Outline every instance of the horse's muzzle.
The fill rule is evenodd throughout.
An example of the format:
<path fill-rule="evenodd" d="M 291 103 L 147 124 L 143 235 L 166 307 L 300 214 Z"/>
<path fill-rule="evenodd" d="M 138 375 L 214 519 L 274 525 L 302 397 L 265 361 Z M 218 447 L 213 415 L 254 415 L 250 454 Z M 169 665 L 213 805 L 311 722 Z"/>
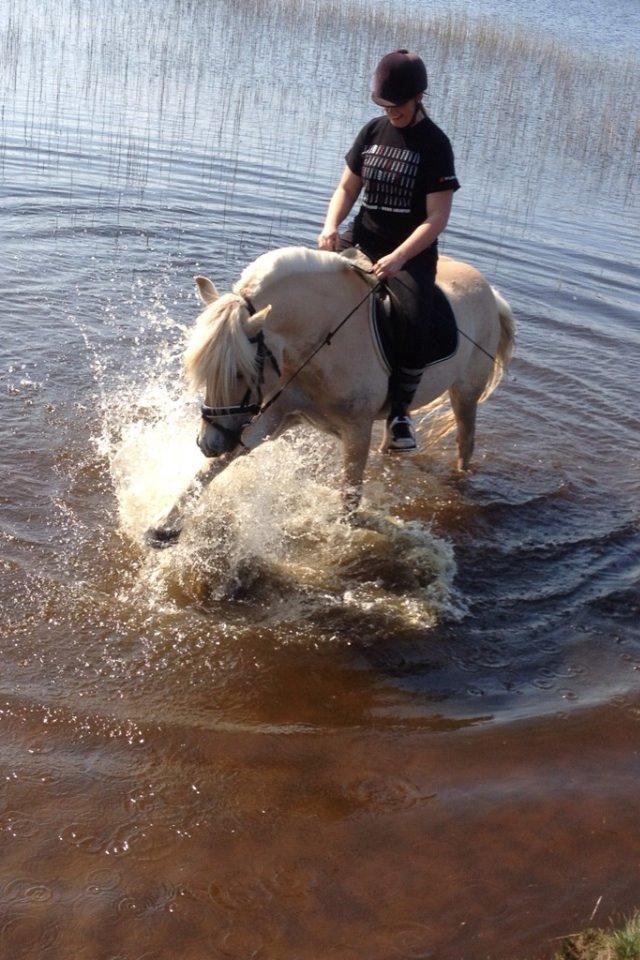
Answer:
<path fill-rule="evenodd" d="M 218 424 L 212 424 L 205 421 L 197 437 L 197 445 L 205 457 L 214 458 L 234 451 L 241 444 L 241 433 L 246 425 L 245 421 L 235 429 L 226 428 Z"/>
<path fill-rule="evenodd" d="M 202 436 L 199 433 L 196 439 L 197 445 L 204 456 L 208 458 L 214 458 L 221 455 L 224 451 L 217 448 L 217 446 L 212 446 L 207 442 L 206 435 Z"/>

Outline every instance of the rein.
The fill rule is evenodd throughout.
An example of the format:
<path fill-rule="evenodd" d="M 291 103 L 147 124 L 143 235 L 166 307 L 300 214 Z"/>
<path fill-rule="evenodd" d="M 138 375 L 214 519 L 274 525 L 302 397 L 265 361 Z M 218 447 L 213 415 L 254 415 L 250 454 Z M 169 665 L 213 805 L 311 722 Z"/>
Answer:
<path fill-rule="evenodd" d="M 374 293 L 378 289 L 383 285 L 382 281 L 378 281 L 344 318 L 329 332 L 318 346 L 303 362 L 286 381 L 259 410 L 260 414 L 264 413 L 279 397 L 291 383 L 323 347 L 330 345 L 334 337 L 344 325 L 353 315 Z"/>

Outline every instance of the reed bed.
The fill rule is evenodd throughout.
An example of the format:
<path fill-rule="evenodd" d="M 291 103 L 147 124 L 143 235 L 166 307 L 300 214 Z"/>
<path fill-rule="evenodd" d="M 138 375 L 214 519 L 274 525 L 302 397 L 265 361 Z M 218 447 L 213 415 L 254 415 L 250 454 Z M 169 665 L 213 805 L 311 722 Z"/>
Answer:
<path fill-rule="evenodd" d="M 455 14 L 430 16 L 414 4 L 342 0 L 170 0 L 152 8 L 141 0 L 103 4 L 96 0 L 61 0 L 32 4 L 26 0 L 4 0 L 0 17 L 0 79 L 6 92 L 2 113 L 0 169 L 6 168 L 15 139 L 28 143 L 44 174 L 70 156 L 97 167 L 113 181 L 145 187 L 153 178 L 177 175 L 195 147 L 204 173 L 215 177 L 215 158 L 224 152 L 261 162 L 280 162 L 285 171 L 316 169 L 337 161 L 358 123 L 368 112 L 368 84 L 372 64 L 388 49 L 404 44 L 423 53 L 430 71 L 434 118 L 444 124 L 455 146 L 459 166 L 485 206 L 497 188 L 526 202 L 551 181 L 578 198 L 589 188 L 633 202 L 638 180 L 640 72 L 632 56 L 615 59 L 572 51 L 545 36 L 490 20 Z"/>

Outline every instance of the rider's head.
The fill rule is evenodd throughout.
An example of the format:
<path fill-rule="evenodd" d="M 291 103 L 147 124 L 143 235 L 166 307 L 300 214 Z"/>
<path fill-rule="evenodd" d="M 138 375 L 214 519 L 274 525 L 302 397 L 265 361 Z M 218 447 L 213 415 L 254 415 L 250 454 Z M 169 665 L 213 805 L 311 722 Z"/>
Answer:
<path fill-rule="evenodd" d="M 403 127 L 413 122 L 423 94 L 427 87 L 427 72 L 423 61 L 418 55 L 402 49 L 388 54 L 381 59 L 374 72 L 371 95 L 373 101 L 384 108 L 388 118 L 394 126 Z"/>

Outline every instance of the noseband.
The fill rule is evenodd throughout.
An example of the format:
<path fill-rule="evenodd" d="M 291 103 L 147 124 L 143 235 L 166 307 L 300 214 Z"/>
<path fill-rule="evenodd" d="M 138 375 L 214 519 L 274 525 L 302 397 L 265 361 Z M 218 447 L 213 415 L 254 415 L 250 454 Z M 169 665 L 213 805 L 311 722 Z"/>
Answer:
<path fill-rule="evenodd" d="M 201 417 L 208 423 L 214 426 L 223 433 L 235 438 L 239 437 L 239 431 L 224 427 L 215 421 L 220 417 L 243 415 L 247 414 L 252 416 L 260 412 L 262 405 L 262 389 L 264 382 L 264 368 L 266 359 L 270 361 L 275 372 L 280 376 L 281 372 L 276 358 L 265 342 L 264 334 L 261 329 L 255 336 L 248 338 L 250 343 L 257 343 L 255 362 L 257 372 L 256 387 L 257 399 L 251 403 L 251 387 L 248 387 L 242 400 L 239 404 L 235 404 L 224 407 L 216 407 L 205 404 L 201 405 Z M 255 307 L 248 298 L 243 298 L 250 316 L 256 313 Z"/>

